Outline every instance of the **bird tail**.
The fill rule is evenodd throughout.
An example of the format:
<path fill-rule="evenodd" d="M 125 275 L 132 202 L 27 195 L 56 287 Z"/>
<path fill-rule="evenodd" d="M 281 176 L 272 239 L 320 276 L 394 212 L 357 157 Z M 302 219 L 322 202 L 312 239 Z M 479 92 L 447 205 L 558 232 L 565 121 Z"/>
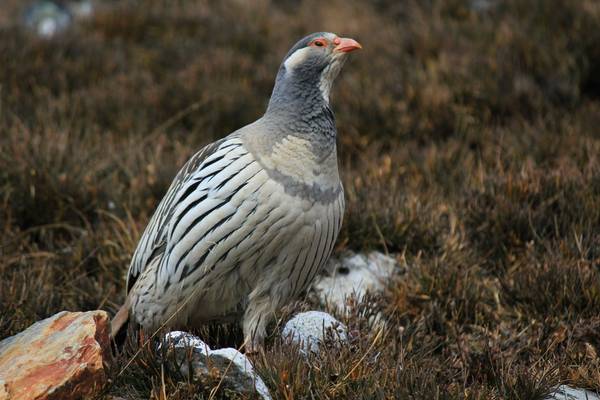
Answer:
<path fill-rule="evenodd" d="M 114 342 L 116 344 L 117 348 L 121 348 L 125 342 L 127 335 L 130 307 L 129 297 L 127 297 L 124 303 L 117 312 L 113 318 L 111 322 L 111 328 L 110 337 Z"/>

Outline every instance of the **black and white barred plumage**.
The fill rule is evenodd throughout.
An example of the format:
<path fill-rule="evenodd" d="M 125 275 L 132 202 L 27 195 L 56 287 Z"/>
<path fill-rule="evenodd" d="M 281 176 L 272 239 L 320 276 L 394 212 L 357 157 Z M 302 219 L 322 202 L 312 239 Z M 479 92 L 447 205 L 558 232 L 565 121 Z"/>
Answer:
<path fill-rule="evenodd" d="M 328 101 L 329 87 L 340 69 L 347 52 L 360 46 L 350 39 L 341 39 L 330 33 L 318 33 L 301 40 L 288 54 L 279 72 L 267 112 L 259 120 L 204 148 L 189 160 L 178 174 L 150 221 L 133 256 L 127 280 L 128 296 L 126 302 L 113 321 L 113 334 L 129 316 L 146 329 L 154 330 L 162 326 L 197 326 L 212 320 L 242 319 L 245 337 L 251 347 L 261 344 L 268 323 L 274 312 L 307 288 L 330 255 L 341 226 L 344 207 L 343 189 L 338 175 L 335 139 L 335 122 Z M 328 47 L 314 45 L 317 40 L 324 42 Z"/>

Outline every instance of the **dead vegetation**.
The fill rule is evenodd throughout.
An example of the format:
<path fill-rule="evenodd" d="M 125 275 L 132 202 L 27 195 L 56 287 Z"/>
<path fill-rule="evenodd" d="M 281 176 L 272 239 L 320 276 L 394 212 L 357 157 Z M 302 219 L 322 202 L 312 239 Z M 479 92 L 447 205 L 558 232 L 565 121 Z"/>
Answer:
<path fill-rule="evenodd" d="M 179 166 L 200 146 L 255 119 L 264 109 L 280 59 L 292 42 L 307 32 L 325 29 L 358 38 L 365 49 L 347 64 L 333 94 L 348 207 L 338 249 L 377 249 L 397 254 L 409 272 L 390 284 L 384 297 L 353 308 L 346 321 L 354 335 L 350 345 L 304 361 L 295 349 L 272 338 L 265 354 L 253 359 L 275 398 L 540 399 L 559 382 L 600 391 L 600 159 L 600 4 L 595 1 L 490 1 L 487 9 L 475 9 L 470 1 L 280 2 L 152 2 L 105 3 L 94 16 L 51 40 L 39 40 L 13 23 L 20 2 L 1 9 L 0 52 L 3 58 L 0 79 L 0 339 L 15 334 L 37 320 L 62 310 L 115 309 L 123 299 L 125 271 L 141 231 Z M 195 385 L 165 373 L 150 350 L 144 349 L 122 374 L 115 370 L 109 391 L 129 398 L 207 399 L 218 381 Z M 380 333 L 368 328 L 368 315 L 381 309 L 390 324 Z M 239 331 L 210 335 L 212 342 L 239 346 Z"/>

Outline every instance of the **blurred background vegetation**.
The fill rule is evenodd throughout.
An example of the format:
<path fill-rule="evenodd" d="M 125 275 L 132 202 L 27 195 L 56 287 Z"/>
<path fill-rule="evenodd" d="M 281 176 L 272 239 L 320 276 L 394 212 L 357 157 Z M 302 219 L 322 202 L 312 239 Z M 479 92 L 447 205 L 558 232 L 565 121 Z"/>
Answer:
<path fill-rule="evenodd" d="M 337 251 L 376 249 L 394 254 L 408 270 L 377 303 L 389 322 L 384 341 L 374 343 L 361 304 L 346 322 L 360 333 L 352 347 L 318 360 L 319 369 L 288 355 L 294 350 L 277 342 L 257 364 L 276 398 L 486 398 L 541 399 L 552 386 L 562 382 L 600 390 L 600 164 L 600 1 L 588 0 L 265 1 L 98 1 L 92 14 L 47 39 L 22 26 L 27 1 L 3 0 L 0 20 L 0 339 L 16 333 L 36 321 L 61 310 L 104 309 L 114 312 L 124 297 L 124 275 L 141 231 L 181 164 L 203 145 L 257 119 L 264 111 L 280 60 L 294 42 L 309 32 L 325 30 L 358 39 L 364 50 L 353 54 L 335 85 L 331 99 L 337 120 L 339 153 L 348 206 Z M 161 392 L 160 367 L 156 376 L 133 364 L 134 383 L 121 379 L 114 386 L 132 398 L 147 398 Z M 204 389 L 167 380 L 168 398 L 197 398 Z M 360 360 L 368 348 L 378 357 Z"/>

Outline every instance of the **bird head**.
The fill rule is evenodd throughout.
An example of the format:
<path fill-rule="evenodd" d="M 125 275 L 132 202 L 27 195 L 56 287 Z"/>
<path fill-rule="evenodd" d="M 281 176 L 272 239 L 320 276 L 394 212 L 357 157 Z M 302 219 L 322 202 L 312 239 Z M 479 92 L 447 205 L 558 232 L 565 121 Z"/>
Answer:
<path fill-rule="evenodd" d="M 349 38 L 342 38 L 333 33 L 327 32 L 318 32 L 307 36 L 300 40 L 292 47 L 284 58 L 279 70 L 272 99 L 282 97 L 289 99 L 291 97 L 299 97 L 309 100 L 311 94 L 317 93 L 325 102 L 329 102 L 329 94 L 332 84 L 342 67 L 349 53 L 362 47 L 356 40 Z"/>

